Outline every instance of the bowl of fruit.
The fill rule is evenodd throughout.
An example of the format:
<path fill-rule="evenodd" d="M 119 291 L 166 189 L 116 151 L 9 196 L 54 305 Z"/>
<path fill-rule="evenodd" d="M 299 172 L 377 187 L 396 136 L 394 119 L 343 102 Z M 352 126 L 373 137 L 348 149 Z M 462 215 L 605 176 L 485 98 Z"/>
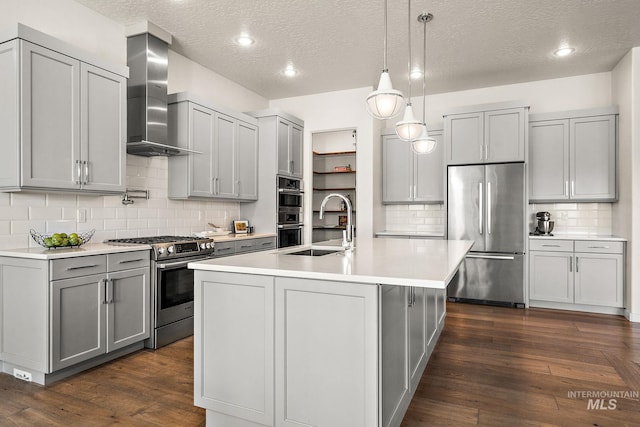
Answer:
<path fill-rule="evenodd" d="M 40 245 L 46 248 L 51 249 L 67 247 L 78 247 L 89 241 L 95 232 L 95 229 L 80 233 L 69 233 L 71 234 L 61 233 L 45 234 L 39 233 L 32 229 L 30 233 L 33 239 Z"/>

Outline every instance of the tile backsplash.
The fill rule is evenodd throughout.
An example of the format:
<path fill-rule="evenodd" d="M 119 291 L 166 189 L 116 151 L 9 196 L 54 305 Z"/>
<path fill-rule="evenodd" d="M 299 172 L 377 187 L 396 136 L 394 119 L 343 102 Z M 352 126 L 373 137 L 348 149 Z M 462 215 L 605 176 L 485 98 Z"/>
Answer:
<path fill-rule="evenodd" d="M 554 233 L 564 233 L 594 235 L 610 235 L 612 231 L 612 203 L 559 203 L 557 204 L 531 204 L 527 205 L 529 231 L 534 231 L 536 227 L 536 212 L 547 211 L 551 213 L 554 224 Z M 445 233 L 446 211 L 443 204 L 432 205 L 385 205 L 386 221 L 386 230 L 393 231 L 414 231 L 434 233 Z"/>
<path fill-rule="evenodd" d="M 239 202 L 169 200 L 167 185 L 168 157 L 146 157 L 127 155 L 127 188 L 149 190 L 149 199 L 134 199 L 135 203 L 130 205 L 122 205 L 122 195 L 99 196 L 57 193 L 0 193 L 0 249 L 32 247 L 38 246 L 30 236 L 29 230 L 33 229 L 39 232 L 82 232 L 92 229 L 96 230 L 91 242 L 100 242 L 105 239 L 165 234 L 178 235 L 187 235 L 207 229 L 210 222 L 228 229 L 232 220 L 240 218 Z"/>
<path fill-rule="evenodd" d="M 554 222 L 554 228 L 553 233 L 564 233 L 594 235 L 610 235 L 612 232 L 612 203 L 558 203 L 556 204 L 532 204 L 528 205 L 529 221 L 530 231 L 534 231 L 536 227 L 536 213 L 542 211 L 546 211 L 551 213 L 551 218 Z"/>
<path fill-rule="evenodd" d="M 421 232 L 437 234 L 443 234 L 446 214 L 443 204 L 426 204 L 424 205 L 385 205 L 386 223 L 386 230 L 390 231 L 417 232 Z"/>

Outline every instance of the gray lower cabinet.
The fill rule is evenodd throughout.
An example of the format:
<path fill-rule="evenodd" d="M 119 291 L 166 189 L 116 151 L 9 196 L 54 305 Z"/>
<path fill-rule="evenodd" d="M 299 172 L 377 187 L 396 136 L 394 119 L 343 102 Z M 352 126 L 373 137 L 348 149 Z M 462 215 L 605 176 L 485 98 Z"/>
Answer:
<path fill-rule="evenodd" d="M 482 105 L 459 108 L 445 115 L 445 129 L 446 163 L 451 165 L 462 164 L 477 164 L 503 162 L 520 162 L 525 160 L 525 154 L 528 107 L 516 102 Z"/>
<path fill-rule="evenodd" d="M 530 116 L 529 144 L 530 202 L 597 201 L 615 201 L 617 197 L 616 175 L 617 135 L 617 108 L 604 108 L 599 109 L 539 114 Z"/>
<path fill-rule="evenodd" d="M 195 404 L 207 409 L 207 423 L 213 425 L 256 426 L 288 426 L 311 425 L 340 427 L 367 426 L 399 426 L 420 379 L 429 356 L 443 327 L 445 290 L 254 275 L 195 270 Z"/>
<path fill-rule="evenodd" d="M 383 153 L 383 171 L 382 202 L 388 204 L 421 203 L 442 203 L 444 199 L 443 171 L 444 167 L 444 148 L 442 131 L 429 131 L 430 136 L 436 139 L 437 143 L 433 152 L 428 154 L 417 154 L 413 152 L 410 143 L 402 140 L 394 134 L 383 135 L 382 147 Z"/>
<path fill-rule="evenodd" d="M 239 238 L 236 240 L 220 242 L 216 242 L 214 245 L 214 256 L 217 257 L 227 256 L 251 252 L 266 250 L 275 249 L 276 245 L 276 236 L 272 237 L 264 237 L 252 239 L 250 238 Z"/>
<path fill-rule="evenodd" d="M 34 381 L 43 383 L 48 375 L 127 347 L 139 343 L 141 348 L 144 340 L 150 336 L 150 259 L 148 250 L 122 253 L 46 260 L 38 260 L 0 257 L 0 336 L 3 342 L 0 353 L 0 360 L 23 369 L 34 371 Z M 24 292 L 30 293 L 30 304 L 24 305 Z M 24 283 L 25 277 L 38 288 Z M 21 336 L 30 336 L 29 340 L 17 340 Z M 24 308 L 15 311 L 14 306 Z"/>
<path fill-rule="evenodd" d="M 5 83 L 0 91 L 0 122 L 3 135 L 3 155 L 0 159 L 0 191 L 38 190 L 83 191 L 101 193 L 120 193 L 124 191 L 126 180 L 126 77 L 19 38 L 0 44 L 0 75 Z"/>
<path fill-rule="evenodd" d="M 186 93 L 169 95 L 168 118 L 169 137 L 179 146 L 199 153 L 186 156 L 174 156 L 169 158 L 169 197 L 177 199 L 199 198 L 220 199 L 230 199 L 240 201 L 253 201 L 258 199 L 258 134 L 257 119 L 237 113 L 217 111 L 222 109 L 208 106 L 203 103 L 192 100 L 190 95 Z"/>
<path fill-rule="evenodd" d="M 618 313 L 624 306 L 624 242 L 615 241 L 571 240 L 530 240 L 529 269 L 530 305 L 546 307 L 610 313 Z"/>

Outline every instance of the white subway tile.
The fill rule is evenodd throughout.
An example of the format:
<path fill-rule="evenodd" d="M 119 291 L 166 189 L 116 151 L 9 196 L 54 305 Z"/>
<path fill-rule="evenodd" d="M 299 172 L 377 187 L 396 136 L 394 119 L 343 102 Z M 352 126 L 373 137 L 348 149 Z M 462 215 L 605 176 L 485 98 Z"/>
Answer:
<path fill-rule="evenodd" d="M 7 220 L 24 220 L 28 219 L 29 212 L 29 208 L 26 206 L 18 206 L 16 207 L 0 207 L 0 218 Z"/>
<path fill-rule="evenodd" d="M 106 219 L 108 220 L 104 220 L 104 230 L 119 230 L 127 228 L 127 220 L 125 219 Z"/>
<path fill-rule="evenodd" d="M 78 200 L 77 206 L 84 208 L 100 208 L 104 207 L 104 201 L 102 196 L 79 195 Z"/>
<path fill-rule="evenodd" d="M 94 208 L 90 209 L 90 218 L 93 219 L 115 219 L 116 217 L 116 209 L 118 208 Z"/>
<path fill-rule="evenodd" d="M 121 219 L 130 219 L 137 218 L 138 216 L 138 212 L 137 208 L 133 207 L 133 205 L 129 205 L 125 207 L 116 208 L 116 218 Z"/>
<path fill-rule="evenodd" d="M 46 193 L 46 205 L 49 207 L 76 207 L 78 203 L 78 195 L 73 195 L 61 193 Z"/>
<path fill-rule="evenodd" d="M 127 226 L 126 224 L 127 229 L 145 229 L 148 227 L 148 223 L 146 219 L 128 219 L 127 221 L 126 219 Z"/>
<path fill-rule="evenodd" d="M 62 214 L 62 208 L 37 207 L 29 207 L 29 219 L 34 220 L 56 220 L 63 219 Z"/>
<path fill-rule="evenodd" d="M 12 235 L 2 236 L 0 243 L 0 249 L 7 249 L 26 248 L 30 247 L 39 246 L 33 240 L 29 234 L 10 234 Z M 29 245 L 32 241 L 33 246 Z"/>
<path fill-rule="evenodd" d="M 0 207 L 7 207 L 11 205 L 11 194 L 9 193 L 0 193 Z"/>
<path fill-rule="evenodd" d="M 46 197 L 44 193 L 11 193 L 11 206 L 14 207 L 26 206 L 29 207 L 46 207 Z"/>

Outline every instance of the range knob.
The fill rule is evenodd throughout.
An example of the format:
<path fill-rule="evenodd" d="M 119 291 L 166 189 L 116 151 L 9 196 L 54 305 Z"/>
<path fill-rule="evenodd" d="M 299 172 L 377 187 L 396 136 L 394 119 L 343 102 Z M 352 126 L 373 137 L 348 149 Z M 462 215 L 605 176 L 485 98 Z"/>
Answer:
<path fill-rule="evenodd" d="M 208 244 L 203 243 L 200 243 L 200 249 L 202 249 L 202 250 L 206 249 L 207 245 Z"/>
<path fill-rule="evenodd" d="M 207 249 L 209 249 L 213 248 L 213 244 L 211 243 L 207 243 L 206 246 Z"/>
<path fill-rule="evenodd" d="M 161 255 L 165 253 L 165 248 L 163 247 L 159 247 L 157 250 L 158 254 Z"/>
<path fill-rule="evenodd" d="M 174 253 L 175 248 L 173 247 L 175 246 L 169 246 L 167 249 L 168 253 L 170 254 Z"/>

